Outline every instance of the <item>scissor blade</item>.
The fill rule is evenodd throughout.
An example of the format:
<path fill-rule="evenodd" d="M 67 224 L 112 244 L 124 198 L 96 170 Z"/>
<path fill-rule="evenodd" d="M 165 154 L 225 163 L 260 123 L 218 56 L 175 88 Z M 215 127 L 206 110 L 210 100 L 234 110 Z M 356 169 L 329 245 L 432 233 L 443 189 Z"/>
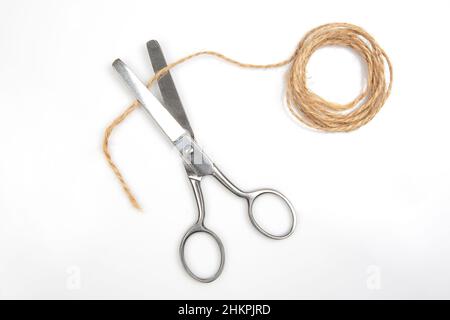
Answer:
<path fill-rule="evenodd" d="M 128 66 L 119 59 L 117 59 L 113 62 L 113 66 L 133 92 L 137 99 L 148 113 L 155 121 L 172 142 L 176 142 L 179 138 L 187 133 L 183 127 L 178 122 L 166 109 L 151 93 L 148 89 L 130 69 Z"/>
<path fill-rule="evenodd" d="M 194 134 L 180 99 L 171 75 L 169 71 L 165 75 L 158 80 L 158 84 L 164 103 L 164 105 L 171 115 L 178 121 L 180 125 L 194 137 Z M 155 73 L 167 66 L 162 50 L 159 44 L 156 40 L 152 40 L 146 43 L 150 59 Z"/>

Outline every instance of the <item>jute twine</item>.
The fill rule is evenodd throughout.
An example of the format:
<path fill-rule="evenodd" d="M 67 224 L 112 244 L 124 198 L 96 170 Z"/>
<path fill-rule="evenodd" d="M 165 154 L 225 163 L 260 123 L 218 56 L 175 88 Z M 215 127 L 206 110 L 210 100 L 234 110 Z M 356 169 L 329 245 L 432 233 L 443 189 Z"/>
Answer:
<path fill-rule="evenodd" d="M 155 74 L 146 84 L 149 88 L 171 69 L 180 64 L 195 57 L 205 55 L 214 56 L 235 65 L 246 68 L 265 69 L 280 67 L 292 63 L 287 75 L 286 101 L 290 112 L 300 121 L 309 127 L 322 131 L 335 132 L 346 132 L 354 130 L 368 123 L 379 111 L 390 94 L 393 76 L 392 65 L 387 55 L 370 34 L 360 27 L 346 23 L 332 23 L 320 26 L 308 32 L 299 43 L 293 55 L 288 59 L 277 63 L 262 65 L 242 63 L 227 57 L 220 53 L 212 51 L 202 51 L 189 55 L 170 64 Z M 307 82 L 306 67 L 311 56 L 316 50 L 326 46 L 342 46 L 354 49 L 367 63 L 367 82 L 363 91 L 352 101 L 346 104 L 341 104 L 328 101 L 308 89 Z M 119 169 L 112 159 L 109 149 L 109 142 L 113 129 L 121 123 L 135 110 L 141 105 L 135 100 L 131 105 L 112 121 L 105 131 L 103 142 L 103 151 L 109 165 L 118 179 L 131 204 L 137 209 L 141 208 Z M 386 75 L 386 65 L 388 69 L 389 76 Z"/>

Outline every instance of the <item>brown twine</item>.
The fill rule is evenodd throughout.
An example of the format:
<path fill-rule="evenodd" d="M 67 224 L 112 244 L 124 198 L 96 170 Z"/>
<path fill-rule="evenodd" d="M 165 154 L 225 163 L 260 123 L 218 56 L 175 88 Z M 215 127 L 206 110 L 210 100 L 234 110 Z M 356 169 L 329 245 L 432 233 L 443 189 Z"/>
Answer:
<path fill-rule="evenodd" d="M 322 131 L 335 132 L 346 132 L 354 130 L 369 122 L 381 108 L 391 92 L 393 75 L 391 62 L 386 54 L 373 37 L 360 27 L 346 23 L 332 23 L 317 27 L 306 34 L 299 43 L 293 55 L 288 59 L 277 63 L 262 65 L 242 63 L 213 51 L 202 51 L 189 55 L 170 64 L 155 74 L 146 84 L 149 88 L 172 68 L 195 57 L 203 55 L 211 55 L 241 67 L 263 69 L 276 68 L 292 63 L 287 75 L 286 99 L 289 110 L 297 119 L 308 126 Z M 306 68 L 311 55 L 319 48 L 332 45 L 348 47 L 356 51 L 367 62 L 367 81 L 365 89 L 352 101 L 346 104 L 341 104 L 327 101 L 307 88 L 306 79 Z M 109 149 L 109 140 L 114 128 L 124 121 L 140 104 L 135 100 L 125 111 L 112 121 L 105 131 L 103 143 L 103 151 L 108 163 L 117 177 L 124 191 L 135 208 L 141 208 L 119 169 L 112 159 Z M 386 63 L 389 71 L 388 84 L 386 79 L 385 68 Z"/>

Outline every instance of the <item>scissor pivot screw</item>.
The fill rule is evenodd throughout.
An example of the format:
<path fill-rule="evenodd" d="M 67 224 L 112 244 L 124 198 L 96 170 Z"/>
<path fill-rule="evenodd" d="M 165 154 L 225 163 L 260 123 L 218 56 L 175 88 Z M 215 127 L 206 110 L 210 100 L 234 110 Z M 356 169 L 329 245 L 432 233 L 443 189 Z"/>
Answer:
<path fill-rule="evenodd" d="M 184 147 L 183 154 L 188 155 L 192 154 L 194 152 L 194 148 L 190 145 L 188 145 Z"/>

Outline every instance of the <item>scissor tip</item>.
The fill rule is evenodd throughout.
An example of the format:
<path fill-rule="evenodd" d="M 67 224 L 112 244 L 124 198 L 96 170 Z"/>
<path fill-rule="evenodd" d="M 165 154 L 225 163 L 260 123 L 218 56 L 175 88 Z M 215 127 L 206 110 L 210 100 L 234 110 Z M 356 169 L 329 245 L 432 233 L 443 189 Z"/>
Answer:
<path fill-rule="evenodd" d="M 158 48 L 160 47 L 158 42 L 155 40 L 151 40 L 147 42 L 147 48 L 149 49 Z"/>
<path fill-rule="evenodd" d="M 114 66 L 116 66 L 122 64 L 124 63 L 118 58 L 114 60 L 112 64 Z"/>

